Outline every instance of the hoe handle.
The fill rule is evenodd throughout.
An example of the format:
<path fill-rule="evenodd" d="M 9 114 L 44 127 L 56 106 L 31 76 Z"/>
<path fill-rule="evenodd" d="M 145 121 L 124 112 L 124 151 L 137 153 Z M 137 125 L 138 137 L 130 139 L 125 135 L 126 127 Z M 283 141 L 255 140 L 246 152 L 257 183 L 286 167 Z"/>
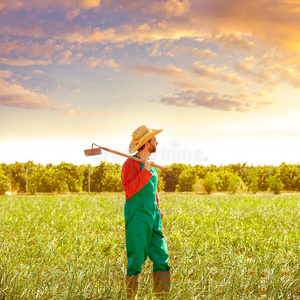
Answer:
<path fill-rule="evenodd" d="M 139 162 L 144 163 L 145 163 L 145 160 L 143 160 L 139 158 L 128 155 L 120 152 L 103 147 L 101 147 L 95 144 L 91 145 L 93 146 L 94 145 L 104 150 L 115 154 L 121 156 L 132 159 Z M 153 166 L 162 170 L 167 171 L 167 168 L 153 163 L 152 166 Z"/>

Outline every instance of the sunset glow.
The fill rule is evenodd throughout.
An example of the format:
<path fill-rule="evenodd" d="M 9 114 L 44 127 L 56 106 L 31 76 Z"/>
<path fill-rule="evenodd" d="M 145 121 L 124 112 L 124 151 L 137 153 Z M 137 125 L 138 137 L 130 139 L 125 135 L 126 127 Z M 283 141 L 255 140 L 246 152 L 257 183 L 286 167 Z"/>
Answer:
<path fill-rule="evenodd" d="M 159 144 L 155 159 L 160 164 L 179 162 L 195 164 L 223 164 L 234 163 L 263 164 L 300 163 L 300 49 L 299 45 L 300 27 L 300 1 L 264 0 L 257 1 L 219 0 L 204 1 L 182 0 L 149 1 L 143 0 L 78 0 L 74 1 L 46 0 L 11 1 L 0 0 L 0 24 L 1 28 L 0 59 L 0 148 L 1 162 L 11 163 L 32 160 L 36 163 L 58 163 L 65 161 L 80 164 L 88 163 L 97 164 L 100 159 L 122 163 L 120 159 L 107 154 L 93 159 L 84 157 L 83 150 L 89 148 L 93 142 L 120 151 L 127 153 L 132 131 L 141 125 L 164 130 L 157 138 Z"/>

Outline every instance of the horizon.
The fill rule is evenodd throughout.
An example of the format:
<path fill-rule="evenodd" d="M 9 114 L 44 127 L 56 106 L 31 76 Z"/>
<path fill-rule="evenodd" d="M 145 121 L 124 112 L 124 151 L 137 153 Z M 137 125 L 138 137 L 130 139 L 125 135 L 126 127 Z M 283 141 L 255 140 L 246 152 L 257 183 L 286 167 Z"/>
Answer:
<path fill-rule="evenodd" d="M 30 0 L 26 2 L 3 0 L 0 5 L 1 42 L 0 47 L 0 163 L 26 162 L 30 160 L 40 164 L 67 162 L 77 165 L 86 164 L 96 165 L 102 160 L 122 163 L 125 159 L 104 153 L 96 158 L 84 157 L 83 151 L 95 143 L 127 154 L 132 132 L 141 125 L 156 129 L 165 129 L 157 137 L 159 145 L 153 159 L 156 163 L 166 165 L 174 163 L 213 165 L 243 164 L 262 165 L 298 164 L 300 160 L 300 51 L 300 5 L 295 1 L 246 1 L 230 0 L 225 3 L 220 0 L 205 1 L 181 0 L 148 1 L 142 0 L 82 0 L 67 2 Z"/>

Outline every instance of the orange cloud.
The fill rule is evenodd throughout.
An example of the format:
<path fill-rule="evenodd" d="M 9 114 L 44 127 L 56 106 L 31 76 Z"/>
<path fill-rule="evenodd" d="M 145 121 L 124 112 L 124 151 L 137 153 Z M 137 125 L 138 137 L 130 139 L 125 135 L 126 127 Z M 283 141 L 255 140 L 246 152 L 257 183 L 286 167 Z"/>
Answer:
<path fill-rule="evenodd" d="M 212 1 L 199 1 L 195 2 L 193 7 L 189 16 L 192 20 L 199 18 L 204 24 L 221 32 L 230 32 L 237 31 L 245 34 L 249 34 L 253 37 L 270 42 L 283 48 L 294 52 L 300 49 L 299 39 L 300 27 L 300 18 L 299 1 L 267 0 L 254 1 L 248 0 L 229 0 L 225 1 L 221 0 L 216 0 Z"/>
<path fill-rule="evenodd" d="M 207 108 L 215 110 L 231 111 L 234 110 L 241 112 L 246 112 L 253 109 L 258 109 L 273 103 L 266 101 L 253 101 L 251 94 L 246 94 L 230 95 L 207 91 L 206 90 L 196 91 L 191 90 L 189 91 L 183 91 L 177 94 L 170 94 L 165 96 L 161 98 L 158 102 L 169 105 L 174 106 L 178 106 L 196 108 L 198 109 L 203 108 Z"/>
<path fill-rule="evenodd" d="M 36 69 L 36 70 L 33 71 L 33 73 L 40 75 L 46 75 L 46 73 L 44 71 Z"/>
<path fill-rule="evenodd" d="M 72 42 L 89 43 L 94 42 L 105 43 L 138 43 L 143 44 L 167 39 L 176 40 L 183 38 L 204 38 L 207 34 L 204 28 L 199 28 L 195 26 L 190 27 L 189 24 L 185 24 L 168 22 L 164 20 L 160 22 L 154 20 L 149 22 L 145 22 L 142 24 L 129 24 L 125 23 L 119 26 L 104 29 L 98 28 L 81 28 L 76 25 L 64 28 L 55 34 L 55 38 L 65 40 Z"/>
<path fill-rule="evenodd" d="M 246 57 L 243 61 L 237 62 L 234 66 L 234 70 L 238 73 L 242 75 L 252 79 L 257 82 L 262 83 L 270 83 L 274 85 L 277 82 L 285 82 L 291 85 L 296 89 L 300 89 L 300 68 L 298 68 L 294 65 L 289 64 L 286 60 L 286 56 L 275 52 L 275 53 L 256 58 L 254 56 Z"/>
<path fill-rule="evenodd" d="M 53 8 L 62 9 L 75 8 L 75 10 L 79 6 L 84 9 L 90 9 L 100 7 L 101 3 L 101 0 L 74 0 L 70 1 L 50 0 L 42 0 L 44 1 L 36 0 L 28 0 L 24 3 L 23 1 L 2 0 L 0 4 L 0 11 L 3 10 L 1 11 L 8 10 L 6 11 L 14 10 L 18 10 L 22 9 L 27 10 L 34 10 L 38 8 L 42 9 L 43 8 Z"/>
<path fill-rule="evenodd" d="M 167 1 L 151 2 L 152 6 L 149 8 L 143 10 L 144 13 L 149 13 L 154 14 L 156 13 L 165 15 L 167 17 L 176 17 L 181 15 L 189 11 L 191 6 L 189 1 L 187 0 L 180 1 L 176 0 L 169 0 Z"/>
<path fill-rule="evenodd" d="M 226 74 L 222 73 L 223 70 L 219 68 L 214 69 L 214 66 L 205 64 L 200 62 L 195 62 L 192 66 L 192 71 L 196 74 L 201 77 L 210 79 L 214 79 L 234 84 L 241 84 L 242 82 L 241 78 L 237 76 L 231 72 Z"/>
<path fill-rule="evenodd" d="M 15 66 L 22 66 L 39 65 L 48 65 L 52 62 L 50 60 L 46 61 L 42 60 L 34 60 L 21 58 L 16 60 L 12 59 L 2 58 L 0 58 L 0 64 L 3 64 Z"/>
<path fill-rule="evenodd" d="M 5 73 L 1 72 L 0 75 L 0 83 L 1 87 L 0 92 L 0 105 L 18 108 L 29 109 L 41 109 L 60 110 L 69 106 L 65 104 L 58 104 L 52 101 L 50 101 L 46 95 L 41 94 L 28 90 L 24 89 L 21 85 L 15 83 L 7 80 L 13 75 L 10 73 Z"/>
<path fill-rule="evenodd" d="M 171 84 L 172 87 L 176 87 L 177 89 L 184 90 L 196 90 L 203 89 L 205 86 L 207 89 L 208 85 L 206 84 L 198 84 L 189 82 L 181 81 L 176 81 Z"/>
<path fill-rule="evenodd" d="M 16 1 L 2 0 L 0 4 L 0 12 L 2 9 L 2 11 L 6 9 L 13 10 L 18 10 L 23 7 L 24 7 L 24 5 L 22 1 Z"/>
<path fill-rule="evenodd" d="M 31 41 L 25 41 L 21 42 L 17 40 L 11 41 L 2 41 L 0 45 L 0 53 L 7 55 L 10 54 L 14 53 L 20 56 L 26 55 L 31 57 L 32 58 L 42 58 L 47 59 L 51 57 L 55 52 L 60 50 L 63 49 L 63 45 L 57 45 L 55 40 L 49 39 L 42 43 L 35 43 Z"/>
<path fill-rule="evenodd" d="M 69 10 L 65 17 L 68 21 L 71 21 L 77 17 L 80 13 L 80 9 L 74 9 L 70 11 Z"/>
<path fill-rule="evenodd" d="M 112 59 L 105 60 L 105 58 L 101 57 L 97 58 L 93 56 L 92 56 L 88 58 L 83 59 L 85 60 L 84 61 L 89 67 L 90 68 L 100 67 L 101 68 L 112 68 L 117 70 L 119 69 L 119 65 Z"/>
<path fill-rule="evenodd" d="M 82 6 L 82 8 L 87 9 L 95 8 L 100 6 L 101 2 L 101 0 L 77 0 L 78 4 Z"/>
<path fill-rule="evenodd" d="M 212 38 L 221 45 L 229 45 L 240 48 L 249 49 L 256 47 L 257 43 L 249 40 L 248 38 L 267 41 L 295 53 L 300 49 L 299 37 L 300 33 L 300 18 L 299 1 L 267 0 L 254 1 L 250 0 L 217 0 L 207 1 L 169 0 L 163 1 L 129 0 L 76 0 L 72 1 L 50 0 L 29 0 L 25 2 L 20 1 L 2 0 L 1 5 L 2 11 L 11 9 L 36 10 L 44 8 L 49 10 L 62 9 L 68 10 L 66 18 L 71 20 L 79 14 L 79 10 L 97 9 L 101 6 L 107 12 L 121 12 L 125 14 L 129 12 L 142 12 L 141 16 L 151 18 L 140 22 L 142 24 L 124 24 L 117 27 L 102 30 L 98 28 L 84 30 L 78 27 L 73 29 L 64 27 L 52 32 L 59 32 L 55 37 L 72 41 L 85 42 L 94 41 L 103 42 L 108 41 L 115 42 L 142 42 L 157 41 L 163 39 L 197 38 L 201 40 L 203 37 Z M 35 27 L 31 31 L 27 30 L 23 35 L 42 35 L 40 28 Z"/>
<path fill-rule="evenodd" d="M 167 77 L 176 78 L 187 75 L 189 74 L 180 69 L 173 66 L 169 66 L 165 67 L 161 66 L 155 66 L 147 65 L 145 66 L 144 66 L 123 67 L 124 70 L 125 69 L 131 70 L 137 72 L 142 75 L 158 75 Z"/>
<path fill-rule="evenodd" d="M 218 44 L 222 47 L 227 48 L 241 50 L 241 49 L 246 50 L 251 50 L 256 49 L 257 45 L 251 41 L 250 41 L 239 32 L 229 32 L 231 33 L 213 34 L 212 33 L 211 37 L 207 38 L 206 41 L 212 41 Z M 245 35 L 250 38 L 252 37 L 248 34 Z"/>
<path fill-rule="evenodd" d="M 188 46 L 179 45 L 181 46 L 176 45 L 173 41 L 169 41 L 165 42 L 161 41 L 154 43 L 149 47 L 148 47 L 147 51 L 149 52 L 150 56 L 168 56 L 173 57 L 176 55 L 186 55 L 184 54 L 190 53 L 193 57 L 209 59 L 214 58 L 217 54 L 209 49 L 205 49 Z"/>

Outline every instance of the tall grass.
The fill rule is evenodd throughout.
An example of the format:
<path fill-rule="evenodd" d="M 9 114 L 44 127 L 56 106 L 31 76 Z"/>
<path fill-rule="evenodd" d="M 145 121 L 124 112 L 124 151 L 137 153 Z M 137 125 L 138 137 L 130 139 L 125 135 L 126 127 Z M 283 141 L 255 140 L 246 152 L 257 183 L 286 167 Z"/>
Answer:
<path fill-rule="evenodd" d="M 297 299 L 300 294 L 300 213 L 299 196 L 203 196 L 172 194 L 161 195 L 161 205 L 164 213 L 163 230 L 169 250 L 172 279 L 172 288 L 169 299 Z M 28 196 L 0 197 L 0 299 L 123 299 L 125 288 L 126 256 L 123 212 L 124 198 L 123 194 L 105 194 L 96 196 Z M 140 278 L 139 299 L 152 299 L 152 278 L 151 264 L 149 260 L 145 264 Z"/>

